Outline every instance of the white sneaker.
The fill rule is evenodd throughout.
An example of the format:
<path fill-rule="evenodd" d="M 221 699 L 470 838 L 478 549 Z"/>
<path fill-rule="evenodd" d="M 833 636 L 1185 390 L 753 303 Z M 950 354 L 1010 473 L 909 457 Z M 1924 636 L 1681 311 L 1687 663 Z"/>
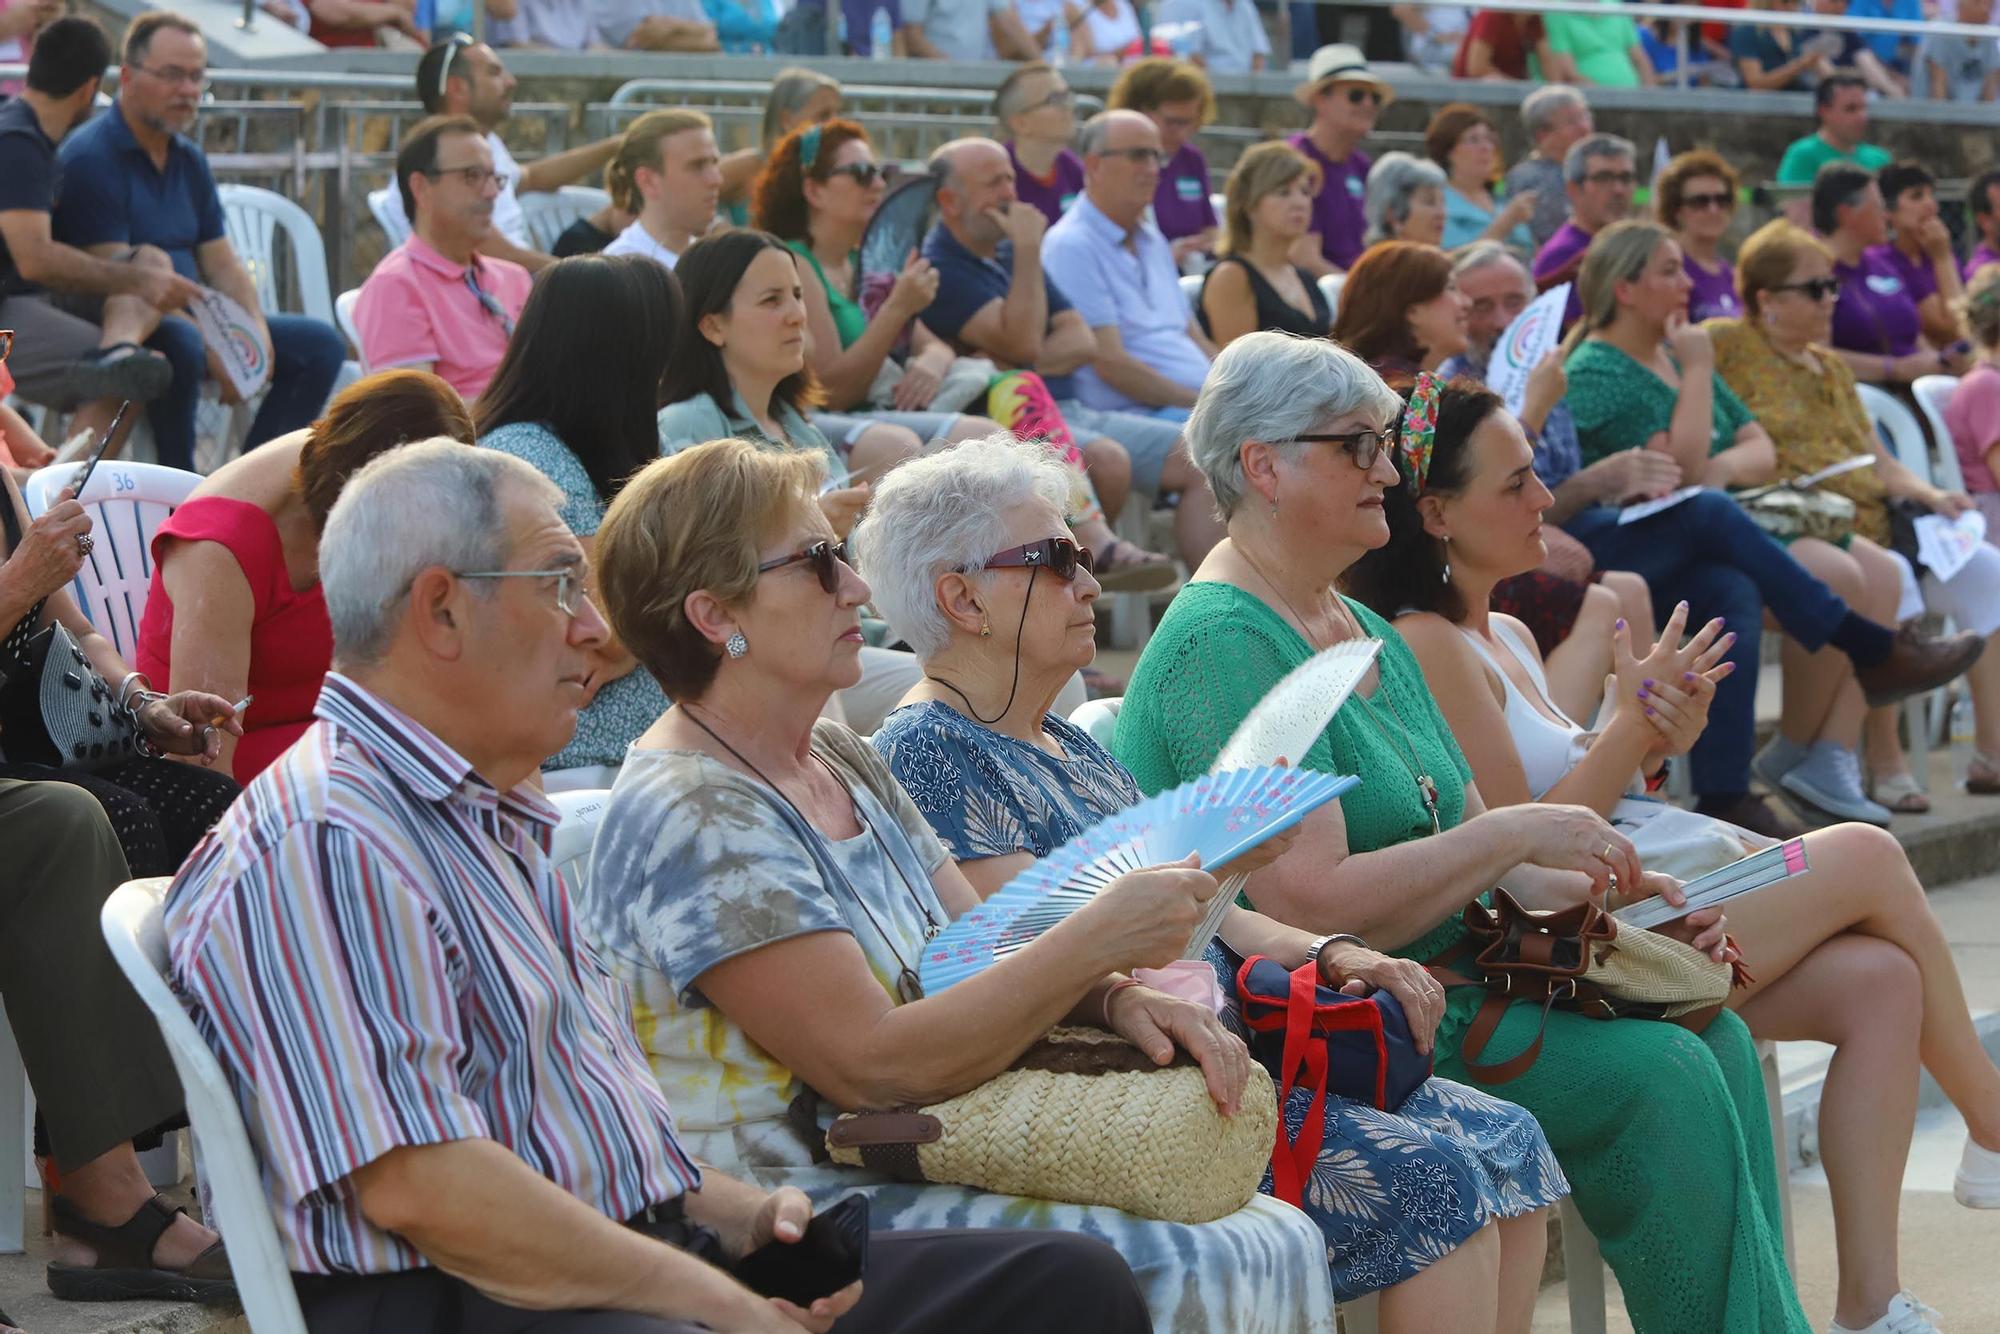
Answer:
<path fill-rule="evenodd" d="M 1954 1197 L 1965 1207 L 1980 1209 L 2000 1209 L 2000 1153 L 1983 1148 L 1969 1138 L 1954 1180 Z"/>
<path fill-rule="evenodd" d="M 1904 1291 L 1892 1298 L 1886 1313 L 1874 1322 L 1858 1330 L 1852 1330 L 1836 1322 L 1829 1326 L 1829 1334 L 1941 1334 L 1940 1314 Z"/>

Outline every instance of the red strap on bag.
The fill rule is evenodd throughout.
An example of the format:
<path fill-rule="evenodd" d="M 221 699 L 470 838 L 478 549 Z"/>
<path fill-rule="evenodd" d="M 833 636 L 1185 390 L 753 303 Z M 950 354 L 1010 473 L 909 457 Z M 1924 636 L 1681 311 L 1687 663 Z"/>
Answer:
<path fill-rule="evenodd" d="M 1303 1204 L 1303 1188 L 1323 1145 L 1325 1104 L 1328 1079 L 1328 1053 L 1323 1037 L 1332 1031 L 1371 1031 L 1377 1050 L 1375 1105 L 1381 1106 L 1386 1099 L 1387 1048 L 1378 1010 L 1371 1005 L 1318 1006 L 1316 993 L 1321 981 L 1316 963 L 1308 962 L 1290 973 L 1278 1096 L 1279 1118 L 1272 1162 L 1274 1196 L 1296 1206 Z M 1296 1141 L 1287 1137 L 1284 1113 L 1291 1091 L 1303 1085 L 1312 1089 L 1311 1099 Z M 1245 973 L 1254 959 L 1244 964 Z"/>

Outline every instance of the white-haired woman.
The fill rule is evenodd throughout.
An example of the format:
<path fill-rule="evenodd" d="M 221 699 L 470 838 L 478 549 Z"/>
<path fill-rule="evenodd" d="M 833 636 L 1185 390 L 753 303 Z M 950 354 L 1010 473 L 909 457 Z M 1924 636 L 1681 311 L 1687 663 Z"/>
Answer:
<path fill-rule="evenodd" d="M 1243 717 L 1283 675 L 1335 642 L 1381 639 L 1378 664 L 1300 763 L 1318 771 L 1365 775 L 1363 785 L 1306 820 L 1293 850 L 1249 879 L 1247 895 L 1265 913 L 1311 932 L 1355 932 L 1404 957 L 1430 961 L 1466 940 L 1461 910 L 1499 882 L 1532 908 L 1571 906 L 1616 878 L 1627 896 L 1680 895 L 1676 882 L 1641 872 L 1629 842 L 1584 807 L 1538 804 L 1488 809 L 1408 647 L 1388 623 L 1335 589 L 1359 556 L 1389 540 L 1382 495 L 1400 480 L 1392 448 L 1422 424 L 1364 363 L 1333 343 L 1256 333 L 1219 355 L 1186 430 L 1193 456 L 1209 478 L 1229 531 L 1173 603 L 1144 653 L 1119 717 L 1114 749 L 1145 791 L 1156 792 L 1206 772 Z M 1636 1330 L 1806 1331 L 1778 1237 L 1777 1173 L 1753 1044 L 1741 1020 L 1725 1010 L 1700 1035 L 1670 1024 L 1554 1012 L 1528 1069 L 1494 1087 L 1536 1115 L 1573 1187 L 1577 1204 L 1621 1283 Z M 1460 1046 L 1485 993 L 1469 986 L 1452 995 L 1436 1041 L 1437 1071 L 1451 1079 L 1471 1077 Z M 1544 1022 L 1539 1005 L 1514 1005 L 1500 1021 L 1486 1054 L 1495 1060 L 1526 1051 Z M 1670 929 L 1721 958 L 1724 923 L 1715 912 L 1694 912 Z"/>
<path fill-rule="evenodd" d="M 1368 171 L 1363 209 L 1367 222 L 1365 241 L 1369 246 L 1385 240 L 1402 240 L 1442 246 L 1446 216 L 1445 189 L 1447 181 L 1444 171 L 1434 163 L 1399 150 L 1382 154 Z"/>
<path fill-rule="evenodd" d="M 1098 595 L 1087 548 L 1079 547 L 1063 519 L 1063 475 L 1038 447 L 999 436 L 907 464 L 885 480 L 855 536 L 862 570 L 891 625 L 916 649 L 926 675 L 872 740 L 976 891 L 989 896 L 1028 866 L 1141 796 L 1130 774 L 1086 733 L 1051 711 L 1062 682 L 1093 658 L 1092 606 Z M 1391 1115 L 1334 1096 L 1325 1103 L 1318 1171 L 1348 1188 L 1308 1193 L 1304 1206 L 1323 1230 L 1334 1291 L 1342 1301 L 1380 1290 L 1383 1330 L 1526 1330 L 1542 1264 L 1547 1207 L 1567 1191 L 1539 1129 L 1522 1109 L 1448 1081 L 1432 1080 Z M 1411 960 L 1389 958 L 1352 939 L 1320 944 L 1314 934 L 1238 906 L 1207 955 L 1228 1004 L 1224 1019 L 1241 1032 L 1234 981 L 1244 958 L 1262 953 L 1293 969 L 1313 957 L 1326 986 L 1386 987 L 1403 1002 L 1425 1044 L 1443 1010 L 1442 990 Z M 1309 1094 L 1299 1089 L 1286 1109 L 1293 1134 L 1308 1113 Z M 1432 1186 L 1415 1197 L 1397 1186 L 1419 1178 Z"/>
<path fill-rule="evenodd" d="M 597 837 L 581 909 L 612 970 L 633 989 L 642 1046 L 675 1107 L 684 1145 L 699 1159 L 772 1185 L 797 1185 L 822 1200 L 865 1189 L 876 1229 L 1023 1226 L 1089 1233 L 1112 1242 L 1140 1279 L 1156 1326 L 1251 1334 L 1333 1330 L 1322 1235 L 1301 1212 L 1261 1195 L 1226 1218 L 1198 1226 L 1140 1220 L 1113 1210 L 1034 1202 L 948 1186 L 896 1184 L 859 1170 L 814 1166 L 819 1134 L 800 1130 L 792 1107 L 862 1110 L 930 1104 L 984 1084 L 1059 1022 L 1108 1026 L 1164 1062 L 1177 1045 L 1198 1059 L 1219 1107 L 1233 1114 L 1249 1071 L 1247 1048 L 1209 1010 L 1118 979 L 1118 971 L 1172 960 L 1184 945 L 1216 884 L 1206 872 L 1178 864 L 1125 877 L 1067 923 L 985 973 L 927 998 L 915 970 L 929 939 L 980 899 L 875 752 L 844 726 L 815 720 L 827 697 L 860 676 L 858 610 L 870 594 L 816 503 L 820 461 L 728 439 L 695 446 L 641 470 L 612 503 L 595 541 L 598 588 L 621 640 L 677 703 L 630 749 Z M 1069 1327 L 1051 1313 L 1020 1328 Z"/>

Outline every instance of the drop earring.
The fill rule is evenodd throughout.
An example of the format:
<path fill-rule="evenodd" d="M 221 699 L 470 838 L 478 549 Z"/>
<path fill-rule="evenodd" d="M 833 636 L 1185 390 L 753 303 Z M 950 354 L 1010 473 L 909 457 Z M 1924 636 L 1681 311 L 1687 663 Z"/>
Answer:
<path fill-rule="evenodd" d="M 727 654 L 731 659 L 740 659 L 747 655 L 749 648 L 747 640 L 739 630 L 731 634 L 724 643 L 724 647 Z"/>
<path fill-rule="evenodd" d="M 1440 577 L 1441 584 L 1449 584 L 1450 580 L 1449 537 L 1441 538 L 1444 555 L 1444 559 Z"/>
<path fill-rule="evenodd" d="M 991 633 L 990 624 L 983 622 L 979 633 L 981 638 L 985 638 L 990 637 Z"/>

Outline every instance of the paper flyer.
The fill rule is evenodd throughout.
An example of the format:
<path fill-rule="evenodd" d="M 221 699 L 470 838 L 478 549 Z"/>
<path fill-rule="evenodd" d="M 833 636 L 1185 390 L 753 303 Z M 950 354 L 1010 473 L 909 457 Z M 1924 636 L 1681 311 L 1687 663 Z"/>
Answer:
<path fill-rule="evenodd" d="M 1920 560 L 1925 567 L 1942 582 L 1948 582 L 1964 568 L 1986 535 L 1986 520 L 1981 510 L 1973 509 L 1961 513 L 1955 520 L 1934 514 L 1919 516 L 1914 523 Z"/>
<path fill-rule="evenodd" d="M 202 286 L 200 299 L 190 305 L 187 310 L 199 329 L 208 348 L 214 352 L 229 377 L 239 399 L 247 402 L 267 384 L 272 368 L 262 340 L 260 322 L 236 302 L 215 289 Z"/>
<path fill-rule="evenodd" d="M 1663 511 L 1681 503 L 1705 489 L 1699 485 L 1691 485 L 1676 490 L 1659 498 L 1625 506 L 1619 512 L 1618 523 L 1622 525 L 1632 523 Z"/>
<path fill-rule="evenodd" d="M 1571 286 L 1565 282 L 1538 296 L 1503 331 L 1491 356 L 1486 377 L 1487 386 L 1502 398 L 1506 411 L 1518 417 L 1523 406 L 1529 373 L 1556 345 Z"/>

